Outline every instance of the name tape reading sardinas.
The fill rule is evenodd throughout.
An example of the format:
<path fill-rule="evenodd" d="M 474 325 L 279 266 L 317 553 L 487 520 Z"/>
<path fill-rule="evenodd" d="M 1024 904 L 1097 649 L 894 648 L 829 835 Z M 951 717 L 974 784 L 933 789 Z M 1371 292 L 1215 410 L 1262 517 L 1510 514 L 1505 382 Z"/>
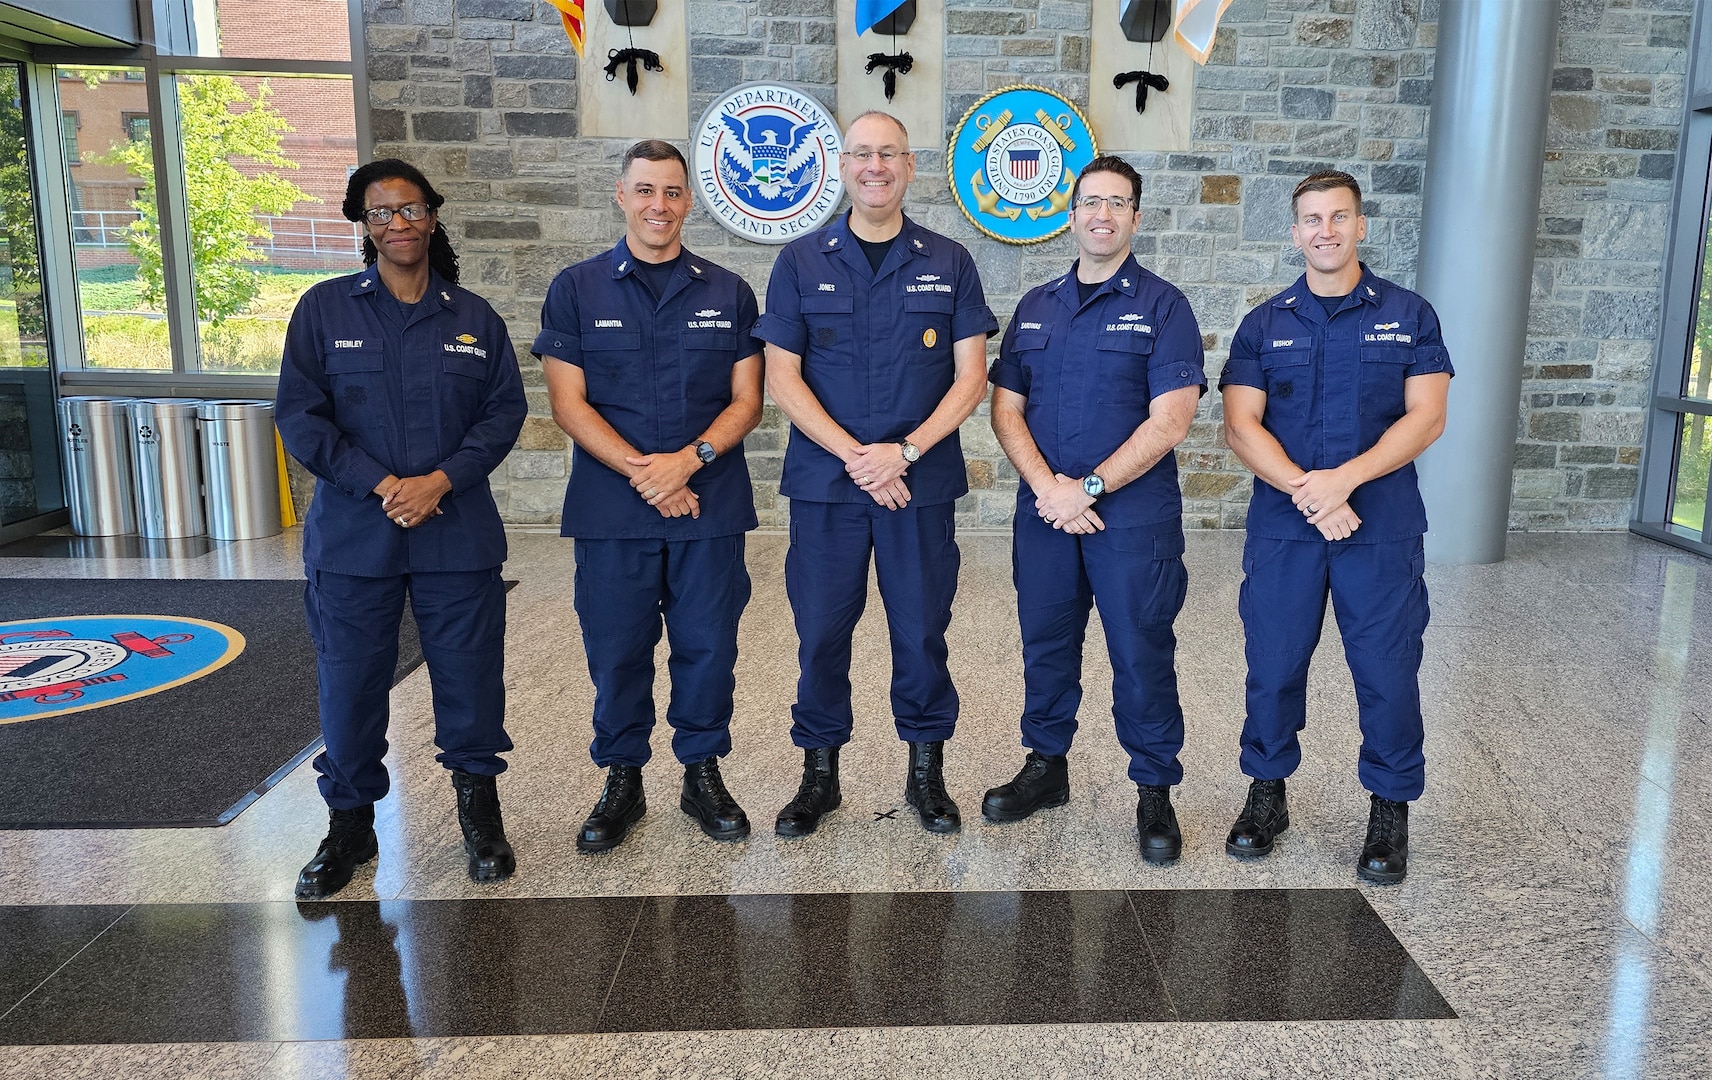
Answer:
<path fill-rule="evenodd" d="M 779 84 L 751 83 L 736 88 L 712 102 L 696 128 L 693 151 L 694 185 L 704 207 L 723 227 L 747 240 L 780 245 L 820 227 L 835 213 L 843 190 L 836 157 L 841 137 L 831 113 L 811 96 Z"/>

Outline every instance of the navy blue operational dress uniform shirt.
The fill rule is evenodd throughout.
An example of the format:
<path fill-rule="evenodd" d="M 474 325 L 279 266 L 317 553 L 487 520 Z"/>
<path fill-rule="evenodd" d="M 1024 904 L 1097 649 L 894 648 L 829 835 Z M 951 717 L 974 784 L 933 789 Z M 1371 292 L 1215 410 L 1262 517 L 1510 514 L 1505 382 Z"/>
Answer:
<path fill-rule="evenodd" d="M 1007 329 L 988 377 L 996 385 L 1026 397 L 1025 421 L 1043 457 L 1055 471 L 1071 477 L 1087 476 L 1147 420 L 1152 399 L 1185 386 L 1205 387 L 1204 356 L 1197 322 L 1182 292 L 1138 264 L 1133 255 L 1083 305 L 1079 299 L 1074 264 L 1067 274 L 1026 293 Z M 1178 522 L 1182 513 L 1175 454 L 1167 454 L 1140 478 L 1099 498 L 1095 509 L 1109 530 Z M 1017 514 L 1037 514 L 1034 494 L 1025 483 L 1019 487 Z"/>
<path fill-rule="evenodd" d="M 1356 487 L 1348 502 L 1362 524 L 1349 538 L 1328 542 L 1294 505 L 1291 496 L 1256 478 L 1249 512 L 1239 609 L 1245 626 L 1246 708 L 1240 759 L 1244 774 L 1265 780 L 1289 777 L 1300 763 L 1299 733 L 1307 723 L 1306 688 L 1310 660 L 1319 641 L 1328 595 L 1333 604 L 1355 688 L 1362 741 L 1357 772 L 1364 788 L 1386 799 L 1409 802 L 1423 794 L 1425 779 L 1424 730 L 1418 678 L 1429 611 L 1423 543 L 1427 522 L 1413 463 Z M 1236 335 L 1219 385 L 1249 385 L 1267 393 L 1262 423 L 1296 464 L 1307 471 L 1336 468 L 1370 449 L 1405 413 L 1405 381 L 1413 376 L 1453 372 L 1434 310 L 1424 298 L 1363 268 L 1357 287 L 1329 312 L 1303 278 L 1248 314 Z"/>
<path fill-rule="evenodd" d="M 693 473 L 687 484 L 700 500 L 700 516 L 665 517 L 641 498 L 626 478 L 577 445 L 563 511 L 561 534 L 576 538 L 574 598 L 595 693 L 591 755 L 597 766 L 644 766 L 651 758 L 650 736 L 656 722 L 652 659 L 663 621 L 671 648 L 671 694 L 666 713 L 676 757 L 686 765 L 729 753 L 738 625 L 752 588 L 744 563 L 745 533 L 757 525 L 750 477 L 740 443 Z M 548 291 L 532 352 L 580 367 L 589 405 L 628 443 L 643 454 L 679 452 L 700 438 L 731 402 L 733 367 L 764 348 L 752 334 L 758 314 L 754 292 L 740 277 L 683 249 L 671 265 L 639 264 L 622 239 L 611 250 L 560 272 Z"/>
<path fill-rule="evenodd" d="M 684 250 L 658 301 L 643 281 L 625 241 L 620 240 L 612 250 L 561 271 L 550 287 L 542 309 L 542 329 L 531 349 L 536 356 L 553 356 L 583 369 L 588 402 L 616 432 L 643 454 L 678 452 L 697 440 L 731 401 L 731 373 L 736 363 L 764 349 L 753 333 L 758 313 L 754 291 L 737 275 Z M 588 539 L 695 539 L 743 533 L 757 526 L 750 477 L 740 445 L 693 473 L 688 485 L 701 501 L 700 517 L 667 518 L 637 496 L 626 478 L 577 445 L 562 515 L 562 535 Z"/>
<path fill-rule="evenodd" d="M 1330 317 L 1309 289 L 1305 277 L 1249 313 L 1237 331 L 1219 384 L 1253 386 L 1268 394 L 1262 423 L 1303 470 L 1333 469 L 1371 449 L 1404 412 L 1404 380 L 1413 376 L 1453 371 L 1433 308 L 1423 297 L 1373 274 L 1364 264 L 1359 285 Z M 1376 543 L 1424 535 L 1427 522 L 1413 463 L 1358 487 L 1348 501 L 1362 525 L 1345 543 Z M 1256 478 L 1247 522 L 1248 534 L 1278 539 L 1324 541 L 1287 494 Z"/>
<path fill-rule="evenodd" d="M 1169 451 L 1142 476 L 1100 497 L 1094 507 L 1107 528 L 1087 536 L 1058 531 L 1040 518 L 1034 492 L 1020 484 L 1013 527 L 1013 573 L 1023 645 L 1025 697 L 1021 723 L 1024 746 L 1050 756 L 1067 754 L 1078 726 L 1085 627 L 1097 597 L 1113 672 L 1113 714 L 1118 739 L 1132 760 L 1127 774 L 1138 784 L 1170 786 L 1181 782 L 1184 726 L 1174 668 L 1176 641 L 1172 624 L 1186 598 L 1187 585 L 1175 454 Z M 1093 472 L 1149 418 L 1151 403 L 1162 394 L 1206 383 L 1199 326 L 1184 295 L 1129 257 L 1083 301 L 1074 264 L 1069 272 L 1026 293 L 1007 329 L 989 378 L 996 385 L 1025 397 L 1024 419 L 1039 450 L 1053 471 L 1077 478 Z"/>
<path fill-rule="evenodd" d="M 427 291 L 406 320 L 372 266 L 362 272 L 317 283 L 301 298 L 287 330 L 277 401 L 277 423 L 285 446 L 320 482 L 305 525 L 303 558 L 308 567 L 357 576 L 386 576 L 415 572 L 478 570 L 499 566 L 506 558 L 506 540 L 487 478 L 514 446 L 527 411 L 517 360 L 504 322 L 482 298 L 431 273 Z M 374 487 L 387 476 L 423 476 L 437 469 L 444 471 L 453 488 L 440 502 L 441 515 L 408 530 L 389 526 Z"/>
<path fill-rule="evenodd" d="M 483 299 L 431 273 L 423 299 L 411 306 L 395 300 L 373 266 L 359 273 L 318 283 L 301 298 L 288 327 L 277 394 L 277 422 L 284 446 L 319 479 L 305 527 L 306 618 L 316 648 L 323 750 L 313 761 L 323 799 L 336 810 L 370 805 L 387 795 L 388 694 L 396 667 L 399 625 L 408 596 L 433 686 L 437 759 L 449 769 L 494 776 L 507 767 L 500 755 L 513 747 L 503 727 L 505 596 L 499 574 L 507 543 L 487 478 L 514 446 L 525 417 L 526 404 L 516 357 L 504 322 Z M 452 485 L 439 502 L 440 513 L 405 529 L 391 521 L 373 489 L 389 474 L 402 478 L 430 474 L 439 468 Z"/>
<path fill-rule="evenodd" d="M 954 341 L 997 332 L 998 323 L 986 303 L 973 259 L 961 245 L 906 218 L 878 272 L 873 271 L 850 229 L 847 216 L 787 245 L 776 260 L 767 291 L 767 308 L 755 332 L 761 338 L 803 358 L 802 378 L 826 412 L 860 443 L 902 442 L 941 403 L 955 379 Z M 784 463 L 780 492 L 792 501 L 869 504 L 873 498 L 850 481 L 842 462 L 792 426 Z M 909 466 L 907 479 L 913 507 L 950 502 L 968 492 L 965 465 L 956 431 Z"/>

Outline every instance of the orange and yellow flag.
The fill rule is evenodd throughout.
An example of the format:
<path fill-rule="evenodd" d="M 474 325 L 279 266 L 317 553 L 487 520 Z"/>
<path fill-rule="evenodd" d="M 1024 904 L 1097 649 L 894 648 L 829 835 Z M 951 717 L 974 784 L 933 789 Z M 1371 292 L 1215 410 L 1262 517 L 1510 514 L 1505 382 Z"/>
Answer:
<path fill-rule="evenodd" d="M 568 36 L 579 58 L 584 54 L 585 38 L 584 5 L 581 0 L 548 0 L 560 13 Z"/>

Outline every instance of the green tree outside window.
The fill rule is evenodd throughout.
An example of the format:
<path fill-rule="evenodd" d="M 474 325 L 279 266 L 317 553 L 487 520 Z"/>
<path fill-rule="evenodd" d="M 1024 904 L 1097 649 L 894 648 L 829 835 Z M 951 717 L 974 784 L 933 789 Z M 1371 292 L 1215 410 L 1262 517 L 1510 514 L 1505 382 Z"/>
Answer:
<path fill-rule="evenodd" d="M 178 86 L 195 309 L 198 320 L 216 326 L 245 309 L 262 293 L 263 277 L 254 267 L 267 259 L 250 245 L 273 238 L 261 215 L 286 215 L 297 201 L 320 202 L 272 170 L 246 174 L 233 163 L 242 159 L 270 169 L 295 169 L 298 165 L 280 153 L 281 136 L 293 130 L 284 116 L 270 107 L 271 87 L 263 80 L 252 98 L 232 77 L 221 75 L 187 75 Z M 145 182 L 132 205 L 140 217 L 127 228 L 126 243 L 137 262 L 143 300 L 157 309 L 163 307 L 165 290 L 153 156 L 148 143 L 131 142 L 114 149 L 111 157 Z"/>

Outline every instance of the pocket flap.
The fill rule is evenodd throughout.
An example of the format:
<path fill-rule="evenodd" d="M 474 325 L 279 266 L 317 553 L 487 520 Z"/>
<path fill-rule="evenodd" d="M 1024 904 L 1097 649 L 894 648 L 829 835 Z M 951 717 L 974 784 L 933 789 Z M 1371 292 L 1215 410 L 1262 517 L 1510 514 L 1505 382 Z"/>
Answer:
<path fill-rule="evenodd" d="M 826 294 L 816 293 L 801 297 L 801 311 L 805 313 L 853 313 L 853 297 L 849 295 Z"/>
<path fill-rule="evenodd" d="M 1307 349 L 1293 349 L 1263 353 L 1260 357 L 1261 366 L 1265 370 L 1305 365 L 1311 362 L 1311 351 Z"/>
<path fill-rule="evenodd" d="M 1110 351 L 1141 355 L 1150 354 L 1154 349 L 1156 339 L 1151 335 L 1146 335 L 1134 332 L 1111 332 L 1100 334 L 1096 340 L 1096 349 L 1102 351 Z"/>
<path fill-rule="evenodd" d="M 581 351 L 638 350 L 641 346 L 641 331 L 601 329 L 584 331 L 581 337 Z"/>
<path fill-rule="evenodd" d="M 941 293 L 917 293 L 904 296 L 904 309 L 913 312 L 929 312 L 949 314 L 954 311 L 954 298 L 951 294 Z"/>
<path fill-rule="evenodd" d="M 685 349 L 728 352 L 735 348 L 736 336 L 733 331 L 686 331 L 682 336 Z"/>
<path fill-rule="evenodd" d="M 328 374 L 348 374 L 381 371 L 384 367 L 384 357 L 381 349 L 345 349 L 335 348 L 328 350 L 325 359 L 325 369 Z"/>

